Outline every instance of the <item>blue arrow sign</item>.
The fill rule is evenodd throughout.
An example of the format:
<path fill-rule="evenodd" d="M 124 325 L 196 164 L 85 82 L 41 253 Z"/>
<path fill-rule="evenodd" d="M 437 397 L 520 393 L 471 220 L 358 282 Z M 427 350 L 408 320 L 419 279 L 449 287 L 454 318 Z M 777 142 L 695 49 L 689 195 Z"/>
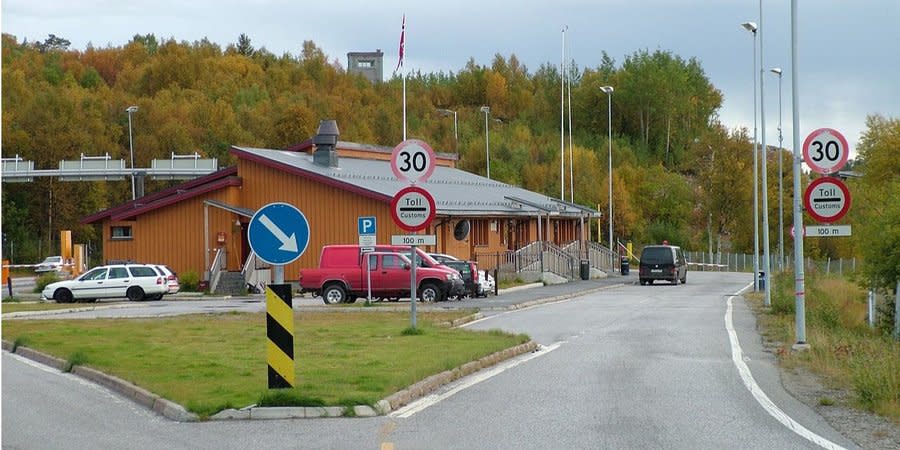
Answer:
<path fill-rule="evenodd" d="M 376 216 L 359 216 L 358 219 L 358 235 L 372 235 L 376 234 Z"/>
<path fill-rule="evenodd" d="M 301 211 L 292 205 L 285 203 L 270 203 L 259 209 L 252 218 L 249 224 L 247 233 L 250 246 L 260 259 L 269 264 L 278 265 L 283 265 L 291 263 L 301 256 L 308 246 L 310 234 L 309 223 Z"/>

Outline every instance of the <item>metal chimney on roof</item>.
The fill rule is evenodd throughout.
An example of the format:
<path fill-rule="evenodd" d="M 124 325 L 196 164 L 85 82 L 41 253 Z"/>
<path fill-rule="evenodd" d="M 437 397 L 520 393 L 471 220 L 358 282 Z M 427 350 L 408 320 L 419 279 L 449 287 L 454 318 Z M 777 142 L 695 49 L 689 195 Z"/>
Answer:
<path fill-rule="evenodd" d="M 336 146 L 339 134 L 339 131 L 335 120 L 321 120 L 316 134 L 313 138 L 313 143 L 316 148 L 313 154 L 313 162 L 319 165 L 331 167 L 338 167 L 338 157 L 336 151 Z"/>

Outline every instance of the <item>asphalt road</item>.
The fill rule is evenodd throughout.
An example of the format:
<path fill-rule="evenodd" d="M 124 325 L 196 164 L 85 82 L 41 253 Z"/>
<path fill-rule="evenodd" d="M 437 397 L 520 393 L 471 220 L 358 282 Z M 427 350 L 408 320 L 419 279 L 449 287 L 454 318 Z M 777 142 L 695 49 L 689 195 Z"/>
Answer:
<path fill-rule="evenodd" d="M 752 314 L 740 299 L 730 297 L 751 282 L 750 275 L 690 273 L 687 286 L 619 284 L 617 279 L 516 292 L 520 295 L 561 299 L 557 302 L 514 311 L 491 309 L 484 319 L 469 326 L 474 329 L 501 329 L 528 333 L 544 348 L 465 378 L 390 415 L 375 418 L 174 423 L 95 385 L 3 352 L 2 440 L 4 448 L 300 448 L 392 449 L 445 448 L 535 449 L 558 448 L 749 448 L 770 449 L 819 447 L 781 422 L 829 445 L 855 448 L 811 410 L 791 397 L 781 387 L 774 359 L 762 349 Z M 751 392 L 741 375 L 740 362 L 748 368 L 754 384 L 772 403 L 765 407 Z M 726 323 L 730 298 L 734 336 L 739 341 L 738 357 Z M 592 293 L 564 300 L 575 288 Z"/>

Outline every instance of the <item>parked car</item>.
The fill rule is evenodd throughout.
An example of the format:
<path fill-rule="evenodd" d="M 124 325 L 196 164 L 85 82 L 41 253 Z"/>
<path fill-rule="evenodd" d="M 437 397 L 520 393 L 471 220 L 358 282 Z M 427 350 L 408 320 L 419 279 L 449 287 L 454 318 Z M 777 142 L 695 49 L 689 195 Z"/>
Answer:
<path fill-rule="evenodd" d="M 443 264 L 444 263 L 448 261 L 460 261 L 459 259 L 451 255 L 446 254 L 434 253 L 427 254 L 435 260 Z"/>
<path fill-rule="evenodd" d="M 168 289 L 167 294 L 174 294 L 180 292 L 180 285 L 178 277 L 176 273 L 172 269 L 165 265 L 155 265 L 158 271 L 160 271 L 166 279 Z"/>
<path fill-rule="evenodd" d="M 478 277 L 479 285 L 479 296 L 487 297 L 490 293 L 495 293 L 495 280 L 493 276 L 487 271 L 483 270 L 479 270 L 479 279 Z"/>
<path fill-rule="evenodd" d="M 652 284 L 654 280 L 667 280 L 677 285 L 679 281 L 683 284 L 687 281 L 687 263 L 680 247 L 669 245 L 650 245 L 643 248 L 640 258 L 639 273 L 639 280 L 641 285 Z"/>
<path fill-rule="evenodd" d="M 440 263 L 451 268 L 459 272 L 464 284 L 465 289 L 461 292 L 456 294 L 457 298 L 468 296 L 469 297 L 476 297 L 480 295 L 481 287 L 478 279 L 479 275 L 476 264 L 472 261 L 450 260 L 445 260 Z"/>
<path fill-rule="evenodd" d="M 60 256 L 49 256 L 40 263 L 35 267 L 35 273 L 58 272 L 63 269 L 63 258 Z"/>
<path fill-rule="evenodd" d="M 159 300 L 168 292 L 168 286 L 165 278 L 153 265 L 137 264 L 111 265 L 96 267 L 75 279 L 48 284 L 42 291 L 42 298 L 55 300 L 59 303 L 86 302 L 92 302 L 102 298 L 126 298 L 131 301 L 154 300 Z"/>
<path fill-rule="evenodd" d="M 368 254 L 368 260 L 359 245 L 329 245 L 322 248 L 318 269 L 300 269 L 299 280 L 301 292 L 310 292 L 322 297 L 325 304 L 352 303 L 359 297 L 367 296 L 370 278 L 373 296 L 383 299 L 397 299 L 410 296 L 410 268 L 416 264 L 416 286 L 417 297 L 426 302 L 441 301 L 464 290 L 464 284 L 458 272 L 437 262 L 420 249 L 416 248 L 415 261 L 410 260 L 410 246 L 376 245 L 374 251 Z"/>

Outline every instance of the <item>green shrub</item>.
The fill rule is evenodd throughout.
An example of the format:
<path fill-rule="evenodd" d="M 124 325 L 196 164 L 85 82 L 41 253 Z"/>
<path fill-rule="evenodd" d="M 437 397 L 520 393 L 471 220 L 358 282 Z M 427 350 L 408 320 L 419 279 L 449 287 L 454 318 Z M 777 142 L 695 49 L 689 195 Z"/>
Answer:
<path fill-rule="evenodd" d="M 192 271 L 188 271 L 182 273 L 179 277 L 179 281 L 181 288 L 181 290 L 186 291 L 195 292 L 199 291 L 199 283 L 200 279 L 198 274 Z"/>
<path fill-rule="evenodd" d="M 37 278 L 35 287 L 33 291 L 35 293 L 41 293 L 46 286 L 50 284 L 61 280 L 56 272 L 46 272 Z"/>

